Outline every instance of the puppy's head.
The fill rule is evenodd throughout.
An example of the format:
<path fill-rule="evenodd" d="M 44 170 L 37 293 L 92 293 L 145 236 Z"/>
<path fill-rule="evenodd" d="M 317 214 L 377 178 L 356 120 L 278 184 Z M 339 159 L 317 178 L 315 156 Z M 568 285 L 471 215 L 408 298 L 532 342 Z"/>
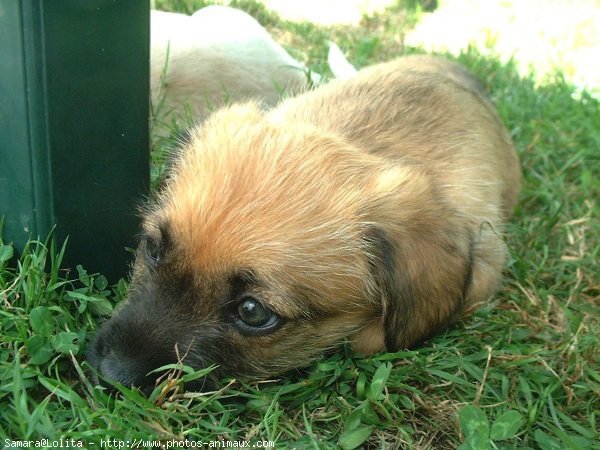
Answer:
<path fill-rule="evenodd" d="M 415 177 L 383 167 L 380 160 L 360 152 L 339 139 L 308 128 L 265 119 L 253 105 L 233 107 L 217 114 L 191 137 L 190 143 L 174 166 L 158 201 L 144 215 L 142 240 L 138 248 L 128 300 L 99 333 L 90 351 L 91 361 L 102 375 L 125 384 L 145 385 L 153 384 L 147 373 L 160 366 L 180 360 L 193 367 L 219 366 L 212 376 L 230 375 L 262 378 L 305 365 L 322 352 L 339 344 L 345 337 L 357 336 L 357 348 L 369 351 L 384 349 L 384 340 L 390 350 L 406 344 L 421 331 L 413 333 L 408 326 L 398 330 L 399 322 L 421 318 L 396 317 L 395 312 L 404 310 L 396 303 L 405 301 L 401 279 L 396 276 L 399 253 L 395 250 L 401 239 L 415 240 L 389 224 L 404 214 L 418 215 L 413 204 L 405 214 L 388 205 L 400 185 Z M 417 179 L 401 192 L 406 196 L 408 190 L 427 191 Z M 394 336 L 385 336 L 383 325 L 391 329 Z M 416 308 L 408 309 L 408 314 L 417 314 Z M 429 329 L 434 317 L 423 326 Z"/>

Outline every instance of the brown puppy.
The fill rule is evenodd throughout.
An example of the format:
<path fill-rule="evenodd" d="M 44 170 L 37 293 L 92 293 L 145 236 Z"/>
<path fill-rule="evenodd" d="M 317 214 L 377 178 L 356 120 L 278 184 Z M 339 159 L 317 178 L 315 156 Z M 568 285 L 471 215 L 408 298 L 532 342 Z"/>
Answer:
<path fill-rule="evenodd" d="M 177 361 L 177 354 L 191 367 L 219 365 L 213 376 L 238 375 L 263 378 L 304 365 L 348 337 L 358 352 L 393 351 L 413 346 L 453 321 L 467 307 L 486 300 L 497 289 L 508 254 L 501 238 L 505 221 L 514 207 L 520 185 L 520 166 L 508 133 L 476 79 L 461 67 L 442 59 L 415 55 L 364 70 L 348 81 L 338 81 L 285 102 L 267 114 L 251 103 L 222 109 L 196 131 L 176 162 L 157 202 L 144 214 L 144 237 L 138 249 L 129 300 L 102 329 L 91 350 L 91 360 L 102 375 L 130 385 L 152 383 L 146 374 L 160 365 Z"/>

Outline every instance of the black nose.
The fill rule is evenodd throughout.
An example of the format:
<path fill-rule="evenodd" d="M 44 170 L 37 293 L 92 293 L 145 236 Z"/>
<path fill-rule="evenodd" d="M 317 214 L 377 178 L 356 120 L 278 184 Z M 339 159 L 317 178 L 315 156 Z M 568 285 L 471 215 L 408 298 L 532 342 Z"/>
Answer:
<path fill-rule="evenodd" d="M 146 372 L 137 362 L 121 356 L 118 356 L 111 352 L 99 360 L 97 368 L 98 372 L 102 379 L 114 381 L 129 387 L 134 386 L 144 388 L 149 384 L 150 380 L 146 375 Z"/>
<path fill-rule="evenodd" d="M 128 387 L 138 387 L 146 393 L 151 393 L 157 378 L 147 374 L 156 367 L 151 364 L 144 364 L 142 360 L 138 357 L 119 353 L 112 349 L 108 348 L 102 335 L 99 335 L 92 344 L 88 356 L 88 360 L 98 375 L 96 381 L 110 391 L 115 392 L 116 390 L 112 383 L 118 383 Z"/>

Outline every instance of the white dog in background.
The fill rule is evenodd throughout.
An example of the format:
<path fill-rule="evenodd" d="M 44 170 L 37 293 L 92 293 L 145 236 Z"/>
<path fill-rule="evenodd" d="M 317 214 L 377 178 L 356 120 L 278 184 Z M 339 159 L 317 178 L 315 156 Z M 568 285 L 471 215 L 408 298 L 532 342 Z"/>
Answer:
<path fill-rule="evenodd" d="M 173 117 L 185 117 L 186 110 L 190 112 L 193 122 L 201 122 L 214 109 L 229 101 L 237 101 L 252 98 L 256 99 L 266 108 L 275 105 L 283 93 L 292 95 L 305 89 L 311 83 L 319 83 L 320 75 L 308 72 L 305 65 L 291 57 L 254 18 L 242 11 L 228 7 L 215 5 L 202 8 L 191 16 L 183 14 L 152 10 L 151 15 L 151 65 L 150 74 L 151 96 L 155 111 L 160 104 L 160 116 L 163 121 Z M 354 68 L 347 62 L 339 49 L 334 43 L 330 48 L 329 62 L 335 77 L 344 78 L 353 75 Z"/>

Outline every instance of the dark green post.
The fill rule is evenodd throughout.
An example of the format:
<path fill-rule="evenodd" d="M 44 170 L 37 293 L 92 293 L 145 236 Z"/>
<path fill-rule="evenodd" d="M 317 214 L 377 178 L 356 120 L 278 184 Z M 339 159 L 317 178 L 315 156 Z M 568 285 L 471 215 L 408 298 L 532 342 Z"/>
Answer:
<path fill-rule="evenodd" d="M 145 0 L 1 0 L 0 5 L 0 215 L 4 216 L 4 240 L 13 242 L 19 251 L 29 238 L 45 238 L 55 224 L 58 240 L 70 237 L 65 263 L 68 268 L 82 263 L 88 270 L 101 272 L 114 281 L 127 273 L 128 254 L 124 247 L 134 245 L 134 236 L 138 229 L 137 206 L 147 192 L 149 184 L 149 4 Z"/>

